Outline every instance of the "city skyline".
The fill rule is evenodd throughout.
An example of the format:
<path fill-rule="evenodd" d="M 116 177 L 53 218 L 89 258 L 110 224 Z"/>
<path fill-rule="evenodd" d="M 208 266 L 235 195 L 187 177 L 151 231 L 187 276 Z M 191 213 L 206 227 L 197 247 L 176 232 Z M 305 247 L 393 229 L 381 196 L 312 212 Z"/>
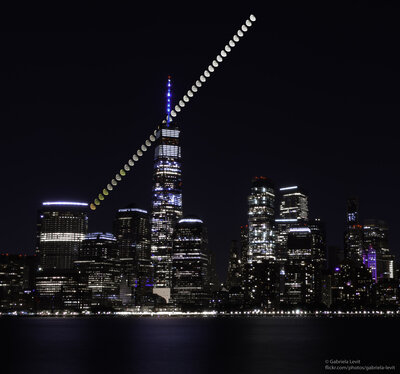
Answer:
<path fill-rule="evenodd" d="M 0 188 L 2 200 L 0 255 L 0 322 L 4 343 L 1 372 L 8 373 L 232 373 L 320 373 L 328 371 L 396 371 L 400 365 L 397 347 L 390 338 L 400 320 L 400 232 L 397 129 L 399 121 L 400 54 L 398 50 L 400 4 L 392 2 L 268 2 L 246 3 L 129 4 L 126 9 L 108 4 L 105 15 L 99 3 L 87 13 L 82 7 L 61 9 L 19 6 L 16 21 L 8 11 L 3 12 L 10 24 L 2 22 L 0 72 L 0 161 L 3 179 Z"/>
<path fill-rule="evenodd" d="M 238 239 L 240 225 L 246 224 L 246 203 L 251 177 L 264 174 L 280 186 L 298 184 L 309 191 L 311 212 L 327 223 L 328 243 L 342 246 L 345 221 L 346 199 L 355 194 L 360 195 L 361 217 L 383 219 L 391 226 L 390 248 L 398 256 L 399 239 L 394 228 L 399 225 L 394 202 L 390 197 L 399 185 L 391 165 L 395 159 L 390 120 L 394 114 L 385 101 L 391 90 L 379 91 L 381 74 L 393 73 L 395 60 L 387 52 L 379 62 L 375 57 L 361 63 L 361 72 L 368 68 L 370 89 L 364 94 L 361 73 L 355 72 L 349 42 L 341 49 L 329 39 L 326 46 L 311 45 L 292 35 L 286 41 L 297 52 L 285 53 L 280 45 L 288 36 L 281 27 L 275 36 L 266 26 L 265 17 L 232 53 L 227 62 L 198 96 L 178 121 L 182 130 L 185 213 L 195 213 L 206 222 L 210 233 L 209 243 L 217 258 L 219 274 L 225 272 L 231 239 Z M 5 215 L 21 223 L 23 232 L 30 235 L 21 235 L 5 220 L 2 227 L 13 235 L 2 243 L 2 252 L 18 253 L 22 252 L 33 253 L 35 233 L 36 210 L 42 200 L 76 200 L 89 202 L 94 192 L 129 154 L 136 149 L 162 115 L 165 76 L 172 74 L 177 92 L 183 92 L 235 29 L 236 21 L 225 18 L 223 27 L 212 18 L 209 25 L 198 19 L 185 35 L 189 49 L 184 59 L 192 56 L 185 65 L 172 55 L 179 52 L 174 48 L 167 63 L 156 62 L 158 55 L 166 52 L 159 40 L 160 51 L 141 49 L 142 56 L 149 54 L 150 64 L 137 63 L 136 70 L 144 69 L 143 78 L 133 72 L 127 75 L 129 64 L 123 62 L 125 56 L 131 63 L 134 55 L 101 58 L 92 66 L 88 55 L 82 64 L 74 64 L 74 57 L 62 65 L 56 57 L 46 62 L 45 46 L 54 38 L 64 46 L 75 40 L 73 35 L 43 35 L 37 40 L 39 52 L 35 58 L 21 65 L 17 60 L 23 56 L 15 54 L 17 69 L 10 83 L 22 88 L 10 95 L 27 108 L 15 118 L 10 110 L 7 123 L 27 131 L 22 132 L 10 129 L 9 140 L 1 149 L 13 158 L 4 168 L 14 187 L 5 186 L 11 196 L 4 204 Z M 106 223 L 110 214 L 132 202 L 150 211 L 150 192 L 151 179 L 148 158 L 110 198 L 90 219 L 94 226 L 89 231 L 111 231 L 111 223 Z M 328 136 L 332 145 L 326 144 L 319 122 L 324 122 L 324 127 L 350 126 L 350 130 L 340 129 Z M 295 65 L 288 63 L 280 70 L 272 60 L 285 61 L 298 53 Z M 116 41 L 111 35 L 92 35 L 99 44 L 93 47 L 96 52 L 102 40 Z M 16 170 L 25 160 L 31 160 L 23 180 Z M 83 82 L 84 93 L 61 77 L 65 73 L 76 83 Z M 310 81 L 289 75 L 294 66 L 297 74 L 303 71 Z M 271 41 L 272 55 L 259 46 L 266 40 Z M 253 89 L 257 72 L 263 77 L 261 88 Z M 358 35 L 348 22 L 345 28 L 354 39 Z M 365 52 L 370 41 L 358 44 L 359 52 Z M 322 74 L 326 85 L 323 91 L 316 80 Z M 198 50 L 198 42 L 207 38 L 210 44 Z M 375 119 L 381 132 L 369 133 Z M 82 53 L 83 42 L 68 50 Z M 326 104 L 316 98 L 327 89 Z M 278 126 L 286 127 L 292 136 L 290 141 Z M 116 121 L 122 124 L 114 134 L 109 131 Z M 180 35 L 176 26 L 171 28 L 172 39 Z M 159 25 L 149 36 L 155 43 Z M 50 82 L 54 73 L 58 80 L 57 86 Z M 254 12 L 260 22 L 266 14 Z M 33 119 L 35 126 L 21 126 Z M 69 149 L 66 154 L 58 153 L 58 148 Z M 360 6 L 367 15 L 372 9 Z M 321 64 L 306 66 L 316 59 Z M 375 106 L 371 108 L 368 103 L 373 97 Z M 324 28 L 323 36 L 333 36 Z M 371 44 L 380 51 L 381 43 Z M 270 64 L 267 70 L 263 65 L 267 60 Z M 207 177 L 199 180 L 197 172 Z M 123 76 L 128 77 L 127 84 L 123 84 Z M 140 94 L 132 94 L 133 86 Z M 190 47 L 191 37 L 196 47 Z M 338 78 L 339 73 L 346 73 L 343 78 Z M 349 118 L 342 124 L 339 118 Z M 136 121 L 131 130 L 126 127 Z M 303 158 L 296 157 L 300 149 Z M 23 36 L 13 35 L 18 41 Z M 302 92 L 307 98 L 300 100 Z M 6 66 L 13 63 L 11 57 Z M 198 190 L 206 191 L 200 196 Z M 225 233 L 221 239 L 220 229 Z M 334 108 L 340 112 L 332 114 Z"/>

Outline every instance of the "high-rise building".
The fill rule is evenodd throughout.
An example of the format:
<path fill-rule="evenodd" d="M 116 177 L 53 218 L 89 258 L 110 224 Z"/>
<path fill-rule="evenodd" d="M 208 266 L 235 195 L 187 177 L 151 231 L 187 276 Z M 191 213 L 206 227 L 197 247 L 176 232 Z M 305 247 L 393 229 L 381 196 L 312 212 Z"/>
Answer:
<path fill-rule="evenodd" d="M 232 240 L 231 244 L 229 260 L 228 266 L 227 285 L 228 288 L 236 287 L 241 285 L 242 281 L 242 268 L 241 257 L 240 246 L 237 240 Z"/>
<path fill-rule="evenodd" d="M 203 221 L 194 216 L 188 216 L 179 220 L 174 233 L 172 264 L 172 296 L 177 305 L 185 309 L 203 309 L 208 306 L 210 292 L 209 285 L 209 265 L 210 257 L 208 249 L 207 234 Z"/>
<path fill-rule="evenodd" d="M 181 161 L 181 148 L 179 144 L 180 131 L 178 125 L 172 121 L 170 114 L 171 83 L 169 77 L 168 81 L 167 100 L 167 120 L 163 121 L 159 126 L 156 133 L 156 144 L 154 162 L 152 196 L 151 231 L 151 250 L 152 258 L 155 268 L 154 285 L 153 292 L 163 297 L 168 300 L 170 296 L 171 280 L 172 275 L 171 270 L 171 258 L 174 228 L 177 222 L 182 216 L 182 184 Z"/>
<path fill-rule="evenodd" d="M 369 248 L 370 245 L 376 250 L 380 252 L 384 252 L 385 253 L 389 251 L 388 238 L 388 228 L 385 222 L 381 220 L 373 219 L 366 219 L 364 222 L 363 232 L 364 234 L 364 248 Z"/>
<path fill-rule="evenodd" d="M 118 257 L 121 268 L 121 292 L 126 292 L 123 298 L 124 304 L 131 305 L 140 305 L 142 295 L 152 290 L 153 282 L 153 267 L 151 262 L 150 243 L 150 224 L 147 210 L 139 209 L 132 204 L 123 209 L 119 209 L 115 217 L 113 231 L 117 241 Z"/>
<path fill-rule="evenodd" d="M 88 204 L 76 202 L 44 202 L 39 212 L 38 229 L 38 252 L 40 263 L 40 269 L 43 270 L 53 269 L 60 270 L 72 269 L 74 260 L 76 259 L 82 242 L 87 232 L 88 223 L 87 210 Z"/>
<path fill-rule="evenodd" d="M 303 190 L 297 186 L 281 187 L 280 189 L 281 199 L 279 210 L 279 215 L 281 219 L 294 219 L 306 221 L 308 220 L 308 197 L 304 190 Z"/>
<path fill-rule="evenodd" d="M 93 308 L 112 308 L 120 304 L 119 290 L 120 276 L 120 270 L 117 252 L 117 245 L 116 238 L 110 233 L 94 232 L 86 235 L 79 252 L 79 258 L 75 262 L 75 266 L 78 272 L 80 282 L 86 286 L 87 294 L 86 303 Z"/>
<path fill-rule="evenodd" d="M 248 257 L 249 262 L 254 262 L 261 261 L 265 259 L 275 259 L 275 235 L 274 231 L 275 197 L 274 187 L 271 181 L 262 176 L 253 178 L 252 183 L 251 192 L 248 198 L 249 244 Z"/>
<path fill-rule="evenodd" d="M 275 219 L 276 235 L 276 256 L 279 261 L 283 262 L 287 260 L 287 244 L 288 234 L 291 227 L 295 227 L 300 222 L 306 222 L 308 219 L 308 196 L 305 191 L 297 186 L 280 187 L 280 195 L 279 218 Z"/>
<path fill-rule="evenodd" d="M 358 199 L 355 197 L 348 199 L 347 204 L 346 226 L 345 233 L 344 244 L 344 248 L 345 258 L 350 261 L 352 261 L 357 264 L 361 264 L 363 256 L 363 228 L 359 221 L 359 206 Z"/>
<path fill-rule="evenodd" d="M 318 218 L 314 218 L 316 219 L 309 220 L 307 224 L 311 231 L 312 241 L 312 260 L 316 263 L 320 263 L 322 268 L 327 269 L 327 250 L 326 233 L 325 224 Z"/>
<path fill-rule="evenodd" d="M 285 276 L 284 299 L 284 304 L 292 306 L 300 306 L 314 302 L 313 297 L 313 276 L 312 253 L 312 236 L 310 228 L 306 226 L 299 226 L 290 228 L 287 241 L 288 255 L 288 259 L 284 268 Z"/>
<path fill-rule="evenodd" d="M 288 257 L 284 267 L 285 278 L 284 297 L 284 302 L 288 305 L 307 305 L 317 307 L 322 301 L 322 279 L 323 273 L 326 268 L 326 249 L 325 230 L 322 223 L 318 218 L 305 223 L 300 223 L 289 229 L 287 244 Z"/>
<path fill-rule="evenodd" d="M 368 259 L 372 253 L 375 257 L 376 267 L 376 281 L 379 281 L 383 279 L 394 279 L 394 255 L 390 253 L 388 238 L 388 228 L 385 222 L 381 220 L 369 219 L 364 222 L 363 232 L 364 244 L 364 260 L 366 255 Z"/>

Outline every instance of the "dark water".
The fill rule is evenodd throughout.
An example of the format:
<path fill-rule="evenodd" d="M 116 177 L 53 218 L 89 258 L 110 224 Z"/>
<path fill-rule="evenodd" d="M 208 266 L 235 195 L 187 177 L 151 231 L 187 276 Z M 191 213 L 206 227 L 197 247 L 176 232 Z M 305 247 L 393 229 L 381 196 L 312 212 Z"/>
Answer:
<path fill-rule="evenodd" d="M 0 373 L 58 374 L 71 373 L 130 373 L 134 374 L 153 373 L 324 373 L 325 360 L 336 359 L 346 359 L 361 360 L 361 364 L 378 364 L 394 365 L 399 363 L 398 335 L 400 323 L 398 318 L 199 318 L 135 318 L 123 317 L 83 318 L 0 318 L 0 328 L 2 345 Z"/>

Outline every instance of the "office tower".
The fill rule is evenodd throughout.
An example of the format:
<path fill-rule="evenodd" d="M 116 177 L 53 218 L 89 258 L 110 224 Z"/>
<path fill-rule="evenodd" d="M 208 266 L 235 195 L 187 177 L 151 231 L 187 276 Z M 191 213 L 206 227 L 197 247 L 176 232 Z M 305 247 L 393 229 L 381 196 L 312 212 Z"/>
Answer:
<path fill-rule="evenodd" d="M 274 210 L 275 198 L 274 187 L 271 181 L 262 176 L 253 178 L 252 183 L 251 192 L 248 198 L 249 241 L 249 249 L 248 254 L 249 258 L 249 262 L 254 262 L 261 261 L 265 259 L 275 259 L 275 245 L 274 220 L 275 208 Z"/>
<path fill-rule="evenodd" d="M 388 228 L 385 222 L 381 220 L 373 219 L 366 219 L 364 222 L 363 232 L 364 234 L 364 248 L 369 248 L 370 245 L 379 252 L 387 253 L 389 251 L 388 238 Z"/>
<path fill-rule="evenodd" d="M 177 305 L 185 309 L 203 309 L 208 306 L 210 292 L 209 287 L 209 278 L 208 269 L 210 258 L 208 248 L 206 228 L 201 220 L 194 216 L 188 216 L 179 220 L 174 233 L 172 264 L 172 296 Z"/>
<path fill-rule="evenodd" d="M 362 261 L 363 241 L 363 228 L 359 221 L 359 206 L 357 198 L 353 197 L 348 199 L 347 204 L 346 226 L 345 233 L 344 244 L 344 248 L 345 258 L 359 265 Z"/>
<path fill-rule="evenodd" d="M 79 258 L 75 262 L 75 266 L 79 274 L 79 281 L 86 286 L 86 295 L 85 302 L 89 308 L 111 309 L 120 305 L 119 294 L 120 270 L 117 252 L 117 244 L 115 236 L 110 233 L 94 232 L 86 235 L 79 252 Z"/>
<path fill-rule="evenodd" d="M 309 220 L 308 225 L 311 231 L 312 245 L 312 255 L 313 285 L 313 294 L 312 301 L 316 306 L 322 304 L 323 296 L 322 292 L 323 290 L 323 277 L 326 272 L 328 267 L 327 262 L 327 250 L 326 233 L 325 224 L 318 218 L 314 218 L 316 219 Z"/>
<path fill-rule="evenodd" d="M 152 258 L 155 268 L 154 285 L 153 292 L 163 297 L 168 301 L 170 297 L 171 279 L 171 257 L 174 227 L 179 219 L 182 217 L 182 184 L 181 161 L 181 148 L 179 144 L 180 131 L 178 125 L 171 120 L 170 113 L 171 82 L 169 77 L 168 81 L 167 100 L 167 120 L 163 121 L 159 126 L 156 133 L 156 144 L 154 160 L 152 198 L 151 229 L 151 250 Z"/>
<path fill-rule="evenodd" d="M 288 233 L 290 228 L 296 226 L 297 223 L 302 222 L 306 222 L 308 219 L 308 196 L 305 191 L 297 186 L 280 187 L 280 195 L 279 218 L 275 219 L 276 235 L 276 256 L 279 261 L 283 263 L 287 260 L 287 243 Z"/>
<path fill-rule="evenodd" d="M 390 254 L 388 239 L 388 228 L 385 222 L 381 220 L 370 219 L 364 221 L 363 233 L 364 241 L 364 256 L 370 257 L 370 254 L 374 252 L 376 264 L 376 281 L 384 279 L 394 279 L 394 255 Z"/>
<path fill-rule="evenodd" d="M 147 210 L 139 209 L 132 204 L 123 209 L 119 209 L 114 220 L 113 232 L 117 241 L 118 257 L 121 268 L 121 291 L 124 305 L 140 305 L 142 296 L 152 290 L 153 280 L 153 267 L 151 262 L 150 233 L 150 224 Z"/>
<path fill-rule="evenodd" d="M 290 306 L 304 306 L 308 304 L 314 303 L 313 286 L 313 278 L 314 270 L 312 262 L 312 234 L 310 228 L 306 226 L 298 226 L 289 229 L 287 244 L 288 252 L 288 260 L 284 267 L 285 277 L 284 303 Z"/>
<path fill-rule="evenodd" d="M 76 258 L 83 239 L 87 232 L 88 221 L 87 212 L 87 208 L 88 204 L 75 202 L 44 202 L 39 213 L 38 228 L 38 252 L 41 270 L 65 270 L 73 268 L 73 263 Z"/>
<path fill-rule="evenodd" d="M 228 269 L 227 282 L 227 287 L 229 288 L 236 287 L 241 285 L 241 277 L 242 279 L 241 268 L 242 268 L 241 259 L 240 246 L 237 240 L 232 240 L 231 245 L 229 257 Z"/>
<path fill-rule="evenodd" d="M 325 224 L 318 218 L 316 218 L 308 221 L 307 226 L 310 228 L 312 240 L 312 260 L 316 263 L 320 263 L 324 270 L 327 266 L 327 250 L 326 233 Z"/>
<path fill-rule="evenodd" d="M 297 186 L 281 187 L 280 189 L 281 199 L 279 210 L 279 215 L 281 219 L 296 219 L 302 221 L 308 221 L 308 197 L 304 190 L 303 190 Z"/>
<path fill-rule="evenodd" d="M 370 245 L 368 249 L 363 251 L 363 263 L 366 268 L 370 269 L 372 276 L 373 281 L 376 283 L 378 279 L 377 268 L 377 251 Z"/>

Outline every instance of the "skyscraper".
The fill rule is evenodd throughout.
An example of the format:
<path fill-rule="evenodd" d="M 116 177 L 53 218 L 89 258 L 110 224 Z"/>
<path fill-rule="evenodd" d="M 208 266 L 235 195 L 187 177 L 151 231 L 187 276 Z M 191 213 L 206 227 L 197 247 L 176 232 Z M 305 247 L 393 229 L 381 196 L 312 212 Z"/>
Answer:
<path fill-rule="evenodd" d="M 345 258 L 350 261 L 360 264 L 362 263 L 363 255 L 363 228 L 359 221 L 359 205 L 357 197 L 352 197 L 347 200 L 347 206 L 346 225 L 344 241 L 344 248 Z"/>
<path fill-rule="evenodd" d="M 119 209 L 116 215 L 113 232 L 117 240 L 118 257 L 121 267 L 121 283 L 122 289 L 126 286 L 127 293 L 125 302 L 128 304 L 132 303 L 136 305 L 140 304 L 140 299 L 141 295 L 151 290 L 153 283 L 153 268 L 151 263 L 150 242 L 150 224 L 147 210 L 139 209 L 132 204 L 123 209 Z"/>
<path fill-rule="evenodd" d="M 40 262 L 40 268 L 43 270 L 53 269 L 60 270 L 72 269 L 74 260 L 77 258 L 79 249 L 84 238 L 87 232 L 88 223 L 87 210 L 88 204 L 76 202 L 43 202 L 41 211 L 39 212 L 38 231 L 38 251 Z"/>
<path fill-rule="evenodd" d="M 182 218 L 182 184 L 181 161 L 181 148 L 179 145 L 179 139 L 180 131 L 178 125 L 172 121 L 170 114 L 171 82 L 169 76 L 167 90 L 167 120 L 164 120 L 158 128 L 156 135 L 157 140 L 155 149 L 152 194 L 151 233 L 151 250 L 152 258 L 155 268 L 154 286 L 153 292 L 163 297 L 168 301 L 170 296 L 171 280 L 171 259 L 174 227 L 181 216 Z"/>
<path fill-rule="evenodd" d="M 251 192 L 248 198 L 249 241 L 249 250 L 248 252 L 249 262 L 254 262 L 261 261 L 264 259 L 275 259 L 275 245 L 274 220 L 275 208 L 274 210 L 275 198 L 274 187 L 271 181 L 265 177 L 261 176 L 253 178 L 252 183 Z"/>
<path fill-rule="evenodd" d="M 366 253 L 369 258 L 371 253 L 374 253 L 376 264 L 376 280 L 389 279 L 394 279 L 394 255 L 391 254 L 389 249 L 388 232 L 389 231 L 386 223 L 383 220 L 369 219 L 364 222 L 363 232 L 364 244 L 364 259 Z"/>
<path fill-rule="evenodd" d="M 297 227 L 293 227 L 289 229 L 287 244 L 288 250 L 288 260 L 285 266 L 285 283 L 284 298 L 285 304 L 293 306 L 299 306 L 313 302 L 313 282 L 312 245 L 312 235 L 310 227 L 300 225 Z"/>
<path fill-rule="evenodd" d="M 288 234 L 291 227 L 295 227 L 299 223 L 308 221 L 308 197 L 304 190 L 296 186 L 280 187 L 280 195 L 279 218 L 275 219 L 276 233 L 276 256 L 279 261 L 284 262 L 287 258 L 287 244 Z"/>
<path fill-rule="evenodd" d="M 389 251 L 388 238 L 388 228 L 385 222 L 381 220 L 373 219 L 366 219 L 364 222 L 363 232 L 364 234 L 364 248 L 372 247 L 379 252 L 387 253 Z"/>
<path fill-rule="evenodd" d="M 281 219 L 294 219 L 306 221 L 308 220 L 308 197 L 306 193 L 301 189 L 297 186 L 290 186 L 286 187 L 280 188 L 281 197 L 280 208 L 279 214 Z"/>
<path fill-rule="evenodd" d="M 227 280 L 227 287 L 230 288 L 240 286 L 242 281 L 242 272 L 241 255 L 240 246 L 237 240 L 232 240 L 230 251 Z"/>
<path fill-rule="evenodd" d="M 116 238 L 110 233 L 94 232 L 86 235 L 79 252 L 79 256 L 77 261 L 75 261 L 75 266 L 79 273 L 80 283 L 84 284 L 89 293 L 89 299 L 86 299 L 84 303 L 96 308 L 112 308 L 120 304 L 119 295 L 120 270 L 117 255 L 117 246 Z"/>
<path fill-rule="evenodd" d="M 202 309 L 208 305 L 209 297 L 209 266 L 210 258 L 208 248 L 207 233 L 203 221 L 194 216 L 188 216 L 179 220 L 174 233 L 172 264 L 172 296 L 177 305 L 184 308 L 197 309 Z"/>

